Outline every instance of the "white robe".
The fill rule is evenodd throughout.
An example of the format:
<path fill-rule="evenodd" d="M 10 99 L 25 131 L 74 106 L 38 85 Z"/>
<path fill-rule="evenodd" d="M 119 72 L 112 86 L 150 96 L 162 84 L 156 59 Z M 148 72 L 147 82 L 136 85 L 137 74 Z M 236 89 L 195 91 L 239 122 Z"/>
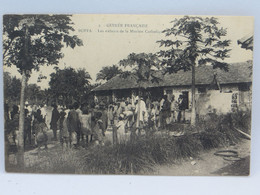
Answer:
<path fill-rule="evenodd" d="M 140 100 L 140 121 L 147 121 L 148 119 L 148 115 L 146 105 L 144 101 L 142 100 Z M 136 106 L 135 113 L 139 112 L 138 111 L 138 102 Z"/>

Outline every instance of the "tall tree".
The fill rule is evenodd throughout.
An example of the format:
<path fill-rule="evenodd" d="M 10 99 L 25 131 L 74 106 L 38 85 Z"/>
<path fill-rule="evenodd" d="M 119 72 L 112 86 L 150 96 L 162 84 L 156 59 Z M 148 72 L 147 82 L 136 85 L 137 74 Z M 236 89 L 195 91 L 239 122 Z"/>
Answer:
<path fill-rule="evenodd" d="M 137 130 L 139 128 L 140 114 L 140 98 L 141 88 L 145 86 L 146 83 L 150 81 L 154 82 L 158 82 L 159 78 L 154 74 L 159 68 L 159 62 L 158 58 L 156 54 L 148 53 L 150 54 L 142 53 L 137 54 L 135 53 L 130 53 L 127 58 L 120 61 L 119 65 L 124 67 L 128 67 L 132 68 L 132 69 L 131 73 L 127 72 L 123 72 L 122 76 L 129 76 L 130 73 L 137 81 L 139 87 L 138 90 L 138 106 L 137 121 L 136 126 Z"/>
<path fill-rule="evenodd" d="M 196 121 L 195 98 L 195 67 L 197 66 L 210 65 L 214 68 L 220 68 L 228 71 L 228 64 L 224 62 L 224 59 L 229 57 L 229 53 L 230 49 L 226 48 L 230 45 L 230 40 L 224 40 L 223 37 L 225 37 L 227 33 L 227 30 L 221 27 L 219 27 L 219 23 L 217 19 L 213 17 L 195 17 L 185 16 L 181 18 L 172 21 L 172 27 L 167 29 L 162 32 L 165 33 L 166 37 L 170 37 L 170 39 L 162 40 L 158 41 L 161 47 L 163 46 L 170 49 L 166 50 L 161 50 L 159 53 L 159 57 L 163 57 L 162 64 L 165 68 L 166 72 L 170 73 L 174 73 L 180 70 L 186 71 L 191 70 L 192 83 L 192 103 L 191 124 L 195 125 Z"/>
<path fill-rule="evenodd" d="M 75 35 L 71 37 L 70 33 L 75 30 L 73 28 L 70 15 L 4 15 L 3 20 L 3 50 L 4 48 L 3 58 L 5 66 L 16 66 L 18 70 L 22 75 L 21 87 L 20 106 L 19 128 L 18 143 L 18 162 L 21 167 L 24 167 L 23 151 L 24 153 L 23 142 L 24 114 L 24 93 L 28 78 L 32 70 L 39 70 L 40 66 L 45 65 L 57 65 L 59 61 L 63 56 L 61 49 L 66 45 L 72 48 L 83 45 L 82 41 Z"/>
<path fill-rule="evenodd" d="M 66 68 L 61 70 L 59 69 L 54 73 L 51 74 L 51 79 L 49 83 L 50 87 L 50 92 L 53 96 L 53 99 L 59 99 L 60 96 L 65 102 L 65 104 L 71 103 L 74 101 L 82 102 L 84 97 L 88 94 L 89 91 L 90 81 L 89 81 L 91 78 L 88 72 L 84 69 L 74 70 L 76 69 L 70 68 Z"/>
<path fill-rule="evenodd" d="M 39 100 L 40 102 L 44 101 L 45 97 L 43 94 L 45 93 L 43 92 L 45 91 L 41 90 L 40 86 L 39 86 L 36 84 L 28 84 L 25 91 L 26 91 L 25 97 L 26 97 L 25 99 L 32 101 L 30 102 L 38 103 Z"/>
<path fill-rule="evenodd" d="M 96 77 L 96 81 L 98 81 L 102 80 L 107 81 L 114 77 L 115 76 L 122 73 L 122 69 L 121 71 L 118 66 L 114 65 L 110 66 L 101 67 L 103 68 L 97 73 Z"/>

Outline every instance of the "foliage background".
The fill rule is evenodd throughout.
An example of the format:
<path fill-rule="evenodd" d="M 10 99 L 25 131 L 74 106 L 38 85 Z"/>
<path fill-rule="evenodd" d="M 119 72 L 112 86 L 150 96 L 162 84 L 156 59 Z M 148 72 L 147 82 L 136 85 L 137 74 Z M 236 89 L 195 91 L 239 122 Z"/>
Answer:
<path fill-rule="evenodd" d="M 171 194 L 175 192 L 178 194 L 217 194 L 259 194 L 258 184 L 260 177 L 260 157 L 259 153 L 260 143 L 260 131 L 258 131 L 260 124 L 260 101 L 260 94 L 259 90 L 260 76 L 260 55 L 254 55 L 253 107 L 252 146 L 251 176 L 238 178 L 232 177 L 160 177 L 156 176 L 152 177 L 142 176 L 98 176 L 52 175 L 11 174 L 4 173 L 4 150 L 2 146 L 4 145 L 4 138 L 3 131 L 0 131 L 0 186 L 1 194 L 66 194 L 165 194 Z M 122 1 L 118 0 L 94 0 L 96 1 L 82 0 L 75 1 L 67 0 L 40 0 L 36 1 L 32 0 L 17 1 L 13 0 L 1 0 L 0 14 L 15 13 L 85 13 L 142 14 L 172 14 L 227 15 L 251 15 L 255 16 L 255 38 L 254 36 L 255 47 L 254 54 L 259 53 L 260 44 L 260 2 L 257 0 L 232 0 L 228 1 L 224 0 L 200 0 L 196 1 L 192 0 L 156 0 L 152 1 L 146 0 L 139 1 L 135 0 Z M 3 85 L 0 85 L 1 102 L 3 102 Z M 3 104 L 0 104 L 1 118 L 3 121 Z M 2 70 L 0 71 L 1 79 L 3 76 Z M 1 123 L 1 129 L 3 129 L 3 123 Z M 2 19 L 1 21 L 1 32 L 2 30 Z"/>

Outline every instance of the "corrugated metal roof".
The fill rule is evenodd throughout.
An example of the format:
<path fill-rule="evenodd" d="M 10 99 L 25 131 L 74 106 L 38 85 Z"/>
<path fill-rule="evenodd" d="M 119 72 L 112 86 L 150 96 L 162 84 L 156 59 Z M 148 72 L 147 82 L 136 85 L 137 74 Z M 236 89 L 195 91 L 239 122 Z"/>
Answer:
<path fill-rule="evenodd" d="M 237 41 L 239 45 L 240 43 L 241 45 L 241 47 L 247 49 L 253 50 L 253 35 L 251 34 L 249 35 L 248 35 L 242 38 Z"/>
<path fill-rule="evenodd" d="M 161 71 L 156 72 L 156 74 L 160 79 L 158 83 L 154 83 L 150 81 L 139 84 L 137 83 L 137 79 L 131 75 L 125 78 L 123 78 L 119 75 L 111 79 L 105 83 L 92 90 L 95 91 L 112 90 L 121 89 L 125 89 L 138 88 L 140 84 L 140 86 L 146 88 L 156 87 L 177 86 L 187 86 L 191 85 L 192 79 L 191 71 L 180 71 L 176 73 L 168 74 L 163 75 Z M 223 70 L 217 69 L 213 69 L 212 66 L 202 66 L 196 67 L 195 72 L 195 81 L 196 85 L 200 85 L 211 84 L 213 80 L 215 73 L 217 79 L 220 84 L 243 83 L 253 82 L 251 78 L 252 72 L 252 61 L 248 62 L 229 64 L 229 71 L 227 72 Z"/>

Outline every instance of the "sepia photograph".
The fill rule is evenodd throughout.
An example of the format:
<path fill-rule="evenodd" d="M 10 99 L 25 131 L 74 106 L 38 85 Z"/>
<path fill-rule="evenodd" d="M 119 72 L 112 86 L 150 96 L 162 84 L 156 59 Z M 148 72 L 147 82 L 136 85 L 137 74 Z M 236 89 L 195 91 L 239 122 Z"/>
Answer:
<path fill-rule="evenodd" d="M 216 176 L 250 176 L 251 127 L 253 58 L 254 16 L 169 15 L 85 14 L 62 15 L 58 14 L 29 14 L 19 15 L 11 14 L 3 16 L 3 59 L 4 133 L 5 171 L 13 173 L 35 173 L 105 175 Z"/>

